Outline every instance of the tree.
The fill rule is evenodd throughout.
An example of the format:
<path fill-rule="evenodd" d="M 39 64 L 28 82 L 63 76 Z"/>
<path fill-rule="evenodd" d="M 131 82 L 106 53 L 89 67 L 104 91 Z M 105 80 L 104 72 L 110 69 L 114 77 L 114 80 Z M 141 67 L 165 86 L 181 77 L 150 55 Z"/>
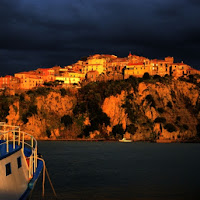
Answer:
<path fill-rule="evenodd" d="M 30 105 L 29 108 L 28 112 L 32 113 L 30 114 L 32 115 L 33 113 L 33 115 L 36 114 L 37 114 L 37 105 Z"/>
<path fill-rule="evenodd" d="M 165 110 L 164 109 L 160 107 L 160 108 L 157 109 L 160 114 L 162 114 Z"/>
<path fill-rule="evenodd" d="M 169 123 L 164 126 L 164 127 L 168 132 L 172 132 L 176 131 L 176 127 L 172 124 Z"/>
<path fill-rule="evenodd" d="M 65 97 L 63 96 L 67 95 L 67 91 L 63 88 L 60 89 L 61 95 L 61 96 Z"/>
<path fill-rule="evenodd" d="M 168 101 L 167 106 L 168 107 L 171 109 L 172 109 L 172 105 L 171 101 Z"/>
<path fill-rule="evenodd" d="M 130 124 L 129 126 L 128 124 L 126 129 L 129 133 L 134 134 L 135 134 L 136 130 L 137 130 L 137 128 L 134 124 Z"/>
<path fill-rule="evenodd" d="M 154 74 L 153 79 L 160 79 L 162 77 L 159 75 L 155 75 Z"/>
<path fill-rule="evenodd" d="M 118 124 L 114 126 L 113 127 L 112 132 L 115 137 L 116 137 L 117 134 L 122 135 L 124 134 L 124 131 L 122 127 L 122 124 Z"/>
<path fill-rule="evenodd" d="M 145 99 L 146 99 L 151 106 L 152 107 L 156 108 L 155 107 L 156 105 L 152 95 L 148 94 L 150 95 L 147 95 Z"/>
<path fill-rule="evenodd" d="M 46 134 L 49 139 L 51 135 L 51 131 L 48 129 L 46 129 Z"/>
<path fill-rule="evenodd" d="M 165 123 L 166 121 L 167 120 L 163 117 L 158 117 L 153 121 L 156 123 Z"/>
<path fill-rule="evenodd" d="M 200 124 L 199 122 L 196 126 L 197 136 L 198 137 L 200 137 Z"/>
<path fill-rule="evenodd" d="M 61 123 L 64 123 L 65 127 L 67 127 L 71 125 L 72 125 L 73 121 L 71 117 L 68 115 L 64 115 L 61 119 Z"/>
<path fill-rule="evenodd" d="M 148 72 L 145 72 L 143 76 L 143 79 L 146 80 L 150 79 L 150 76 Z"/>

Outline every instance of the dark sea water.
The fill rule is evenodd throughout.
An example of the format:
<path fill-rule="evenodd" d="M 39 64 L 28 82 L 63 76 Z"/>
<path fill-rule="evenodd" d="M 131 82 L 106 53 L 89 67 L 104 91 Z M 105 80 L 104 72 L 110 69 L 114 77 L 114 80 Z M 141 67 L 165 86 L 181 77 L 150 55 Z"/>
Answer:
<path fill-rule="evenodd" d="M 39 151 L 43 154 L 50 176 L 59 199 L 74 200 L 186 200 L 200 200 L 200 144 L 174 144 L 137 143 L 101 142 L 79 142 L 57 141 L 55 142 L 39 142 Z M 42 177 L 41 175 L 32 194 L 31 200 L 42 199 Z M 45 192 L 45 199 L 55 199 L 46 177 Z"/>

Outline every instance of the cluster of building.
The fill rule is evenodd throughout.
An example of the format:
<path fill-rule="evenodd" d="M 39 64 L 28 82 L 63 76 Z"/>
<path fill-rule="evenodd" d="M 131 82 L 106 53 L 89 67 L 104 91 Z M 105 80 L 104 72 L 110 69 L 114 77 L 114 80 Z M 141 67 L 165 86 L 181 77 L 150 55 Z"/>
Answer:
<path fill-rule="evenodd" d="M 127 57 L 123 58 L 119 58 L 114 55 L 97 54 L 78 61 L 78 62 L 70 66 L 66 66 L 62 68 L 59 66 L 55 66 L 51 68 L 40 68 L 36 70 L 32 71 L 24 72 L 17 73 L 12 76 L 8 75 L 4 77 L 0 77 L 0 88 L 2 89 L 6 88 L 19 89 L 30 89 L 38 87 L 44 85 L 45 82 L 53 82 L 57 81 L 59 84 L 70 85 L 80 84 L 81 82 L 86 80 L 89 81 L 105 80 L 116 79 L 126 79 L 130 77 L 130 76 L 141 77 L 147 72 L 150 75 L 158 75 L 163 76 L 168 75 L 176 77 L 186 76 L 192 74 L 200 74 L 200 71 L 192 68 L 188 65 L 182 62 L 180 63 L 174 63 L 174 57 L 167 57 L 163 60 L 154 59 L 150 59 L 140 56 L 132 55 L 130 52 Z"/>

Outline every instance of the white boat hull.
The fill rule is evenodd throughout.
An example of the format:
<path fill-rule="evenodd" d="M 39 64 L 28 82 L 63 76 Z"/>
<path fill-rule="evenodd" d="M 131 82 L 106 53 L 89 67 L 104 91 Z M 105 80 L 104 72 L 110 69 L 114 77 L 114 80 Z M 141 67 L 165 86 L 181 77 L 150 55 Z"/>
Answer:
<path fill-rule="evenodd" d="M 20 127 L 18 126 L 7 125 L 6 123 L 0 121 L 0 200 L 26 200 L 37 180 L 42 170 L 43 166 L 43 162 L 38 158 L 37 151 L 37 143 L 36 139 L 32 136 L 20 130 Z"/>
<path fill-rule="evenodd" d="M 21 196 L 27 188 L 29 180 L 28 173 L 28 166 L 25 158 L 21 148 L 18 151 L 1 160 L 0 163 L 0 169 L 1 173 L 0 178 L 1 178 L 0 185 L 0 199 L 9 200 L 15 200 L 20 199 Z M 9 163 L 11 163 L 11 174 L 10 174 L 6 176 L 5 169 L 5 165 Z M 22 167 L 18 168 L 17 163 L 17 158 L 18 158 L 21 157 L 21 166 Z"/>

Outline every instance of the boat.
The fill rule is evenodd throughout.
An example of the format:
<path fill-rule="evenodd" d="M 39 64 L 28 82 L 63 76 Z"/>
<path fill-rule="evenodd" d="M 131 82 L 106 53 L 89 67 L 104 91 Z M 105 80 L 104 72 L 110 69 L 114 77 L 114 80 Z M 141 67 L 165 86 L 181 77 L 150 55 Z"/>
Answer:
<path fill-rule="evenodd" d="M 121 138 L 123 139 L 119 140 L 119 142 L 128 142 L 126 143 L 131 142 L 133 141 L 131 139 Z"/>
<path fill-rule="evenodd" d="M 0 122 L 0 181 L 0 200 L 24 200 L 28 198 L 35 185 L 44 165 L 44 161 L 39 157 L 37 151 L 38 147 L 37 144 L 37 140 L 31 135 L 20 130 L 20 126 L 15 126 L 9 125 L 3 122 Z"/>

